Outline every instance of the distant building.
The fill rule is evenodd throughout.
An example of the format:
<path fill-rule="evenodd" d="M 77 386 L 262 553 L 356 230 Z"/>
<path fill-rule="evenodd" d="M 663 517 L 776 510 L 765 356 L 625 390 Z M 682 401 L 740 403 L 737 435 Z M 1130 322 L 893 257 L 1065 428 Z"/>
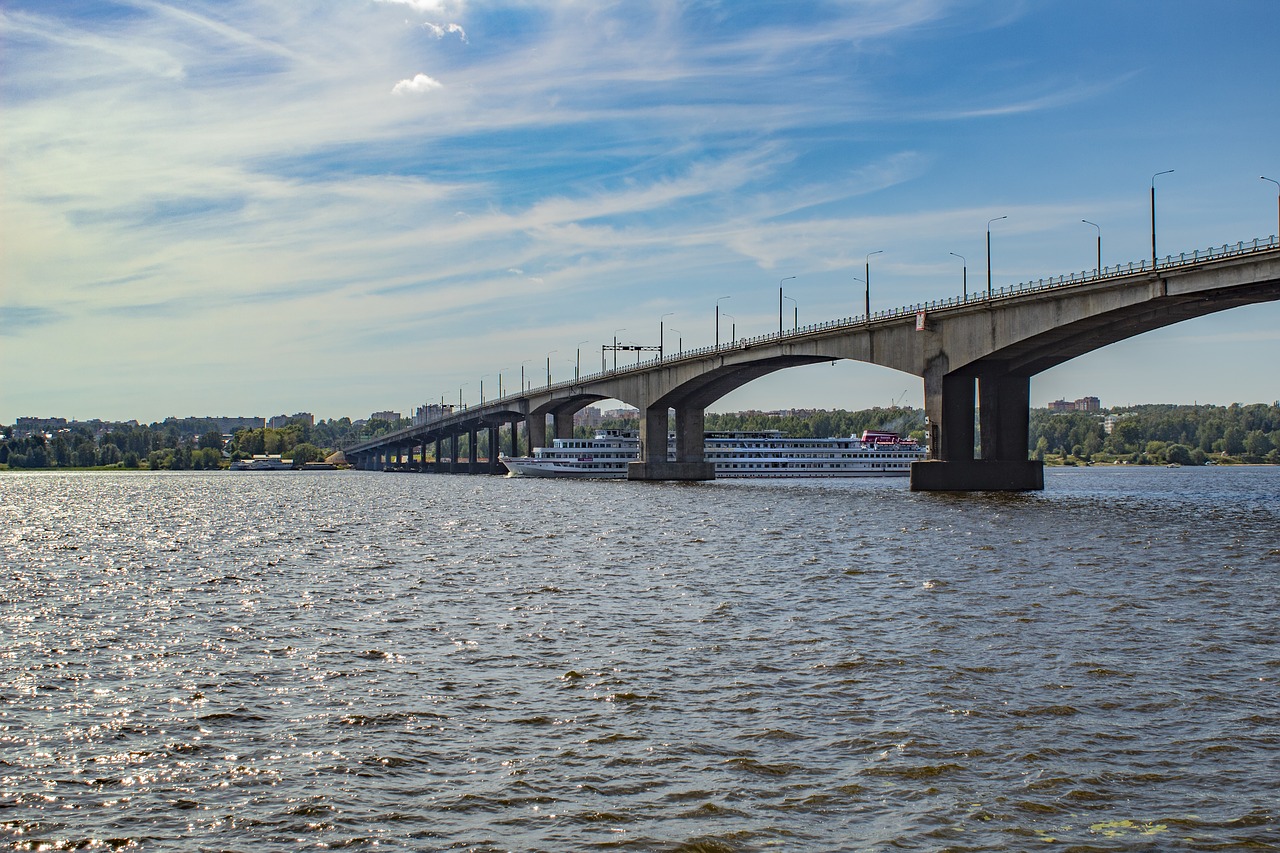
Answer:
<path fill-rule="evenodd" d="M 1047 406 L 1048 410 L 1052 412 L 1096 412 L 1101 410 L 1099 398 L 1090 396 L 1071 401 L 1061 399 L 1051 402 Z"/>
<path fill-rule="evenodd" d="M 415 424 L 421 424 L 441 418 L 446 414 L 451 411 L 451 407 L 447 408 L 440 404 L 428 404 L 417 407 L 413 420 Z"/>
<path fill-rule="evenodd" d="M 301 412 L 290 415 L 278 415 L 271 418 L 267 425 L 272 428 L 276 429 L 280 429 L 292 422 L 302 422 L 309 426 L 314 426 L 314 416 L 310 413 Z"/>
<path fill-rule="evenodd" d="M 262 429 L 265 425 L 265 417 L 229 417 L 219 416 L 208 419 L 215 421 L 220 432 L 224 434 L 233 434 L 238 431 L 243 430 Z"/>
<path fill-rule="evenodd" d="M 615 409 L 602 412 L 602 419 L 611 420 L 639 420 L 639 410 L 631 408 L 624 409 Z"/>
<path fill-rule="evenodd" d="M 590 406 L 578 411 L 574 415 L 574 425 L 595 429 L 601 426 L 603 419 L 603 414 L 599 408 Z"/>
<path fill-rule="evenodd" d="M 378 419 L 387 421 L 395 424 L 401 420 L 401 416 L 400 412 L 388 411 L 373 412 L 370 417 L 370 420 Z"/>
<path fill-rule="evenodd" d="M 61 418 L 18 417 L 14 425 L 14 437 L 19 438 L 35 434 L 51 434 L 67 427 L 67 419 Z"/>

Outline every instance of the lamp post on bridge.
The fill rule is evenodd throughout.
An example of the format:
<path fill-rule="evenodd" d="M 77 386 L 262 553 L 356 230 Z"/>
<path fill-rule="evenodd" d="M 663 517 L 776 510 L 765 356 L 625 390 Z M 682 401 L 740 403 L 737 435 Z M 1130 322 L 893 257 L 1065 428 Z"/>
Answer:
<path fill-rule="evenodd" d="M 575 375 L 575 382 L 580 380 L 581 356 L 581 345 L 590 342 L 588 341 L 582 341 L 577 343 L 576 348 Z"/>
<path fill-rule="evenodd" d="M 1156 233 L 1156 198 L 1154 182 L 1155 178 L 1165 174 L 1169 174 L 1175 171 L 1171 169 L 1155 173 L 1151 178 L 1150 187 L 1150 209 L 1151 231 L 1152 265 L 1152 270 L 1156 270 L 1157 262 Z"/>
<path fill-rule="evenodd" d="M 550 389 L 552 382 L 550 364 L 550 355 L 558 352 L 558 350 L 552 350 L 547 353 L 546 362 L 547 368 L 547 388 Z"/>
<path fill-rule="evenodd" d="M 498 395 L 500 399 L 504 396 L 503 389 L 503 380 L 502 378 L 503 374 L 501 370 L 498 374 Z M 509 370 L 511 368 L 502 368 L 503 371 Z"/>
<path fill-rule="evenodd" d="M 864 299 L 865 317 L 865 322 L 869 325 L 871 317 L 869 287 L 869 258 L 873 255 L 883 253 L 883 250 L 877 250 L 867 254 L 865 258 L 864 269 L 865 301 Z"/>
<path fill-rule="evenodd" d="M 1102 274 L 1102 270 L 1101 235 L 1100 226 L 1091 221 L 1082 219 L 1081 221 L 1086 224 L 1093 226 L 1097 231 L 1097 265 L 1096 272 L 1100 277 Z"/>
<path fill-rule="evenodd" d="M 660 316 L 660 332 L 659 357 L 659 362 L 663 361 L 664 355 L 665 336 L 664 321 L 666 316 L 673 316 L 675 312 L 668 312 Z"/>
<path fill-rule="evenodd" d="M 719 302 L 733 297 L 730 296 L 723 296 L 716 300 L 715 307 L 715 345 L 718 350 L 720 344 L 719 327 L 719 321 L 720 313 Z"/>
<path fill-rule="evenodd" d="M 618 340 L 617 336 L 618 332 L 626 331 L 626 328 L 614 329 L 613 342 L 613 370 L 617 371 L 617 360 Z"/>
<path fill-rule="evenodd" d="M 735 339 L 736 341 L 736 318 L 732 315 L 726 312 L 725 311 L 724 316 L 728 318 L 732 321 L 731 326 L 731 339 L 730 343 L 732 344 Z"/>
<path fill-rule="evenodd" d="M 784 298 L 793 303 L 793 332 L 798 329 L 798 301 L 789 296 Z"/>
<path fill-rule="evenodd" d="M 464 410 L 465 406 L 463 400 L 463 387 L 469 383 L 465 382 L 460 385 L 459 392 L 459 402 L 458 406 L 459 410 Z"/>
<path fill-rule="evenodd" d="M 486 374 L 481 376 L 479 383 L 480 402 L 482 407 L 483 407 L 485 403 L 484 388 L 484 379 L 490 375 Z"/>
<path fill-rule="evenodd" d="M 959 258 L 962 260 L 962 285 L 963 301 L 967 304 L 967 261 L 964 256 L 950 251 L 949 254 Z"/>
<path fill-rule="evenodd" d="M 678 333 L 679 337 L 678 338 L 678 354 L 682 356 L 682 331 L 672 327 L 673 331 Z"/>
<path fill-rule="evenodd" d="M 997 221 L 1008 219 L 1007 215 L 994 218 L 988 221 L 986 235 L 986 255 L 987 277 L 987 298 L 990 299 L 992 295 L 991 247 L 991 224 Z"/>
<path fill-rule="evenodd" d="M 787 280 L 792 280 L 796 278 L 796 276 L 791 276 L 780 279 L 779 285 L 779 320 L 778 333 L 780 338 L 783 333 L 783 302 L 784 298 L 783 293 L 783 288 L 782 284 Z"/>
<path fill-rule="evenodd" d="M 1266 181 L 1276 184 L 1277 188 L 1277 235 L 1280 236 L 1280 181 L 1263 176 L 1260 176 L 1260 179 Z"/>

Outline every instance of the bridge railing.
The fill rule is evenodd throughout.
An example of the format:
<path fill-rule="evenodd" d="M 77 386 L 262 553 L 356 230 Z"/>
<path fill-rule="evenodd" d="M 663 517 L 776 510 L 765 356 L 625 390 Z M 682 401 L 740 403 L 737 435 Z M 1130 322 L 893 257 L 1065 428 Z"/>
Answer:
<path fill-rule="evenodd" d="M 792 329 L 741 338 L 714 345 L 685 350 L 677 354 L 653 358 L 537 388 L 536 393 L 555 392 L 610 377 L 725 351 L 843 328 L 856 328 L 883 321 L 895 321 L 914 316 L 921 311 L 932 312 L 1025 295 L 1029 293 L 1083 285 L 1144 274 L 1150 271 L 1182 268 L 1231 257 L 1245 256 L 1280 248 L 1280 234 L 1269 237 L 1167 255 L 1153 266 L 1145 260 L 1023 282 L 987 292 L 983 291 L 875 312 L 867 315 L 835 319 Z M 467 420 L 466 416 L 456 412 L 442 418 L 411 426 L 377 438 L 358 441 L 350 446 L 372 442 L 388 443 L 410 437 L 451 420 Z M 528 396 L 533 391 L 507 395 L 487 402 L 485 407 L 512 403 Z"/>
<path fill-rule="evenodd" d="M 845 317 L 776 332 L 740 338 L 730 342 L 683 351 L 680 355 L 649 359 L 615 370 L 609 370 L 583 378 L 579 382 L 604 378 L 629 370 L 649 368 L 687 358 L 695 359 L 709 354 L 836 329 L 862 326 L 870 322 L 898 320 L 916 315 L 921 311 L 930 312 L 1023 295 L 1034 292 L 1075 286 L 1146 273 L 1153 267 L 1144 260 L 1104 267 L 1100 270 L 1084 271 L 1028 281 L 999 288 L 989 293 L 983 291 L 874 312 L 869 316 Z M 1267 237 L 1166 256 L 1157 262 L 1154 269 L 1163 270 L 1190 266 L 1215 260 L 1273 250 L 1280 247 L 1280 234 Z M 562 383 L 568 388 L 576 383 Z"/>

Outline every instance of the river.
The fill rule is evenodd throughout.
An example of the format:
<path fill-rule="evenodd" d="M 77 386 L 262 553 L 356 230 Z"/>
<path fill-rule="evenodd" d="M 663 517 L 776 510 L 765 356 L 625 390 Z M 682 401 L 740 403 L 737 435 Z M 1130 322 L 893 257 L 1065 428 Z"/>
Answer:
<path fill-rule="evenodd" d="M 13 849 L 268 850 L 320 849 L 753 851 L 1066 849 L 1084 851 L 1277 849 L 1280 844 L 1280 468 L 1049 469 L 1043 493 L 911 494 L 904 479 L 667 484 L 345 472 L 7 473 L 0 477 L 0 838 Z"/>

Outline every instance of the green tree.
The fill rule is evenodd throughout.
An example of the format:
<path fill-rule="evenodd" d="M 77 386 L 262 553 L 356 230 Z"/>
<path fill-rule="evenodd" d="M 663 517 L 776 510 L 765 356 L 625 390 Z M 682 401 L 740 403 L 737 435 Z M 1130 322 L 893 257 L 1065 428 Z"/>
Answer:
<path fill-rule="evenodd" d="M 71 467 L 73 450 L 71 445 L 63 433 L 59 432 L 55 436 L 52 443 L 53 459 L 56 466 L 61 467 Z"/>
<path fill-rule="evenodd" d="M 1260 430 L 1251 430 L 1246 436 L 1243 443 L 1244 452 L 1249 456 L 1259 458 L 1266 456 L 1272 448 L 1272 443 L 1265 433 Z"/>
<path fill-rule="evenodd" d="M 292 457 L 295 464 L 304 464 L 321 460 L 325 457 L 322 450 L 314 445 L 308 443 L 296 444 L 292 449 Z"/>
<path fill-rule="evenodd" d="M 1184 445 L 1180 444 L 1170 444 L 1164 450 L 1164 457 L 1168 463 L 1187 465 L 1193 464 L 1191 449 Z"/>
<path fill-rule="evenodd" d="M 221 433 L 215 429 L 206 432 L 199 437 L 199 449 L 212 449 L 220 451 L 223 447 L 223 441 Z"/>
<path fill-rule="evenodd" d="M 1223 450 L 1230 455 L 1239 455 L 1245 451 L 1244 443 L 1246 432 L 1242 427 L 1235 425 L 1231 425 L 1223 432 Z"/>

